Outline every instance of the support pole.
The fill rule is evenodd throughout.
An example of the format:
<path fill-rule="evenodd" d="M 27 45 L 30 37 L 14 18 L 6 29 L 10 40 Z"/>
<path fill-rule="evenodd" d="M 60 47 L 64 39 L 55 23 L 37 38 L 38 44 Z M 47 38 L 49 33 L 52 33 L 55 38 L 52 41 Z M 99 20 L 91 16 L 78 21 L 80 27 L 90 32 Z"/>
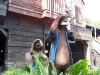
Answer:
<path fill-rule="evenodd" d="M 95 38 L 96 40 L 96 28 L 94 28 L 94 32 Z"/>
<path fill-rule="evenodd" d="M 52 14 L 52 10 L 51 3 L 52 5 L 52 0 L 49 1 L 49 5 L 50 9 L 49 7 L 50 11 L 50 15 L 49 18 L 47 22 L 43 28 L 43 41 L 44 45 L 43 49 L 43 53 L 45 53 L 45 27 L 49 24 Z"/>

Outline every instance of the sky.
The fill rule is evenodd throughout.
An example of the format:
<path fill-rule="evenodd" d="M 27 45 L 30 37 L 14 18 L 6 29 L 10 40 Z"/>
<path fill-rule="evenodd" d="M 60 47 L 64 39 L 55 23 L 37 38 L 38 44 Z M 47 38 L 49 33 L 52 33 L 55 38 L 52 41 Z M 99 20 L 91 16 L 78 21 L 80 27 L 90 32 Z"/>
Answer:
<path fill-rule="evenodd" d="M 85 17 L 89 18 L 94 21 L 96 22 L 96 21 L 100 20 L 100 0 L 84 0 L 85 4 L 84 9 L 84 13 Z"/>

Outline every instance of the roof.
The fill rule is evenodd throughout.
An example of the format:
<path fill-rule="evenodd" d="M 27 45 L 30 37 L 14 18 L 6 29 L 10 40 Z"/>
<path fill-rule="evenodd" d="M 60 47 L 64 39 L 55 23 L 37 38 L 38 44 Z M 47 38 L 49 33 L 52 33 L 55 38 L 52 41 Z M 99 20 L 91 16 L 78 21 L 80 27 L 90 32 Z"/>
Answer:
<path fill-rule="evenodd" d="M 86 24 L 86 26 L 88 26 L 92 28 L 96 28 L 96 29 L 100 30 L 100 28 L 98 28 L 94 26 L 93 26 L 90 24 Z"/>

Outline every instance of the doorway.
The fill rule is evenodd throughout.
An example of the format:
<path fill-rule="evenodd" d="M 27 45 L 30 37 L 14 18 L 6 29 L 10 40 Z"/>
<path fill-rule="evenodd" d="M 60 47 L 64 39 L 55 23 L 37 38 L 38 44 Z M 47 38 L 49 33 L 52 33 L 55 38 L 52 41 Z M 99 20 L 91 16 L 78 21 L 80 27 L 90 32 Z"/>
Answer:
<path fill-rule="evenodd" d="M 71 50 L 72 51 L 73 63 L 75 63 L 82 59 L 84 59 L 84 46 L 81 41 L 76 41 L 74 44 L 70 44 Z"/>
<path fill-rule="evenodd" d="M 8 30 L 0 28 L 0 72 L 4 71 L 5 65 L 5 51 L 7 38 L 7 34 Z"/>
<path fill-rule="evenodd" d="M 45 54 L 49 57 L 50 48 L 51 44 L 51 38 L 49 37 L 47 37 L 45 41 L 45 49 L 46 53 Z"/>

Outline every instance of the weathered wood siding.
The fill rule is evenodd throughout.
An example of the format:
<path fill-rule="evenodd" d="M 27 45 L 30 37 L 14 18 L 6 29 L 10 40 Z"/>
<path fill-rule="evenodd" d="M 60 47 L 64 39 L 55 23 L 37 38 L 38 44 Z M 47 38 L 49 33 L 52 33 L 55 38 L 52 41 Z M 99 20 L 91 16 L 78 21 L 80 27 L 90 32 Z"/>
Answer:
<path fill-rule="evenodd" d="M 72 51 L 73 61 L 74 63 L 80 60 L 80 59 L 84 59 L 84 47 L 81 41 L 76 41 L 76 43 L 72 44 L 70 44 L 71 49 Z"/>
<path fill-rule="evenodd" d="M 74 25 L 70 25 L 70 29 L 73 30 L 73 31 L 75 35 L 76 39 L 85 40 L 91 40 L 92 38 L 92 31 L 86 28 Z"/>
<path fill-rule="evenodd" d="M 42 0 L 8 0 L 9 2 L 9 6 L 8 11 L 14 12 L 17 13 L 26 15 L 34 17 L 39 17 L 39 19 L 42 15 L 42 4 L 41 6 Z"/>
<path fill-rule="evenodd" d="M 42 40 L 43 42 L 43 25 L 42 25 L 37 22 L 32 21 L 34 20 L 30 20 L 14 17 L 12 17 L 8 16 L 5 21 L 5 23 L 3 27 L 8 29 L 8 37 L 7 52 L 6 50 L 7 54 L 7 63 L 5 64 L 11 64 L 11 62 L 14 66 L 14 63 L 16 67 L 18 67 L 22 66 L 25 62 L 25 53 L 30 50 L 31 45 L 34 40 L 37 39 L 37 38 Z"/>

